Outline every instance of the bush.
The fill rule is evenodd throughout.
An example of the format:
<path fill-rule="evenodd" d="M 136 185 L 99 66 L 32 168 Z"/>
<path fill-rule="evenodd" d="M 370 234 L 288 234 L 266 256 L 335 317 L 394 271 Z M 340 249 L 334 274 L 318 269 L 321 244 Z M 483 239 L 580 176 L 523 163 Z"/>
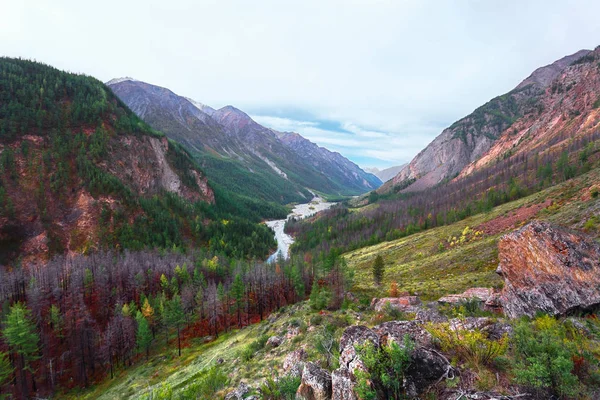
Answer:
<path fill-rule="evenodd" d="M 579 353 L 576 343 L 567 336 L 567 332 L 564 325 L 560 324 L 556 319 L 549 316 L 540 316 L 533 321 L 521 320 L 515 328 L 515 334 L 514 338 L 516 363 L 514 371 L 517 382 L 535 389 L 548 389 L 562 396 L 575 396 L 579 391 L 579 381 L 577 376 L 572 373 L 574 366 L 573 360 L 583 355 Z"/>
<path fill-rule="evenodd" d="M 247 362 L 251 360 L 258 351 L 262 350 L 265 346 L 270 336 L 264 334 L 243 348 L 240 353 L 240 357 Z"/>
<path fill-rule="evenodd" d="M 332 296 L 331 292 L 328 288 L 324 287 L 319 287 L 319 285 L 315 283 L 313 285 L 309 299 L 309 303 L 312 309 L 316 311 L 320 311 L 325 309 L 328 305 L 331 300 Z"/>
<path fill-rule="evenodd" d="M 427 329 L 438 342 L 443 351 L 452 353 L 460 359 L 480 371 L 482 365 L 490 365 L 496 358 L 505 354 L 508 347 L 508 337 L 504 336 L 500 340 L 496 341 L 487 338 L 487 335 L 479 330 L 452 329 L 449 323 L 436 324 L 438 325 L 428 324 Z"/>
<path fill-rule="evenodd" d="M 273 378 L 267 378 L 264 383 L 260 386 L 259 390 L 262 400 L 294 400 L 297 390 L 301 383 L 301 377 L 285 376 L 277 379 Z"/>
<path fill-rule="evenodd" d="M 357 379 L 357 383 L 355 389 L 358 397 L 364 400 L 373 400 L 378 398 L 375 386 L 381 389 L 386 399 L 399 399 L 403 398 L 404 391 L 403 384 L 405 373 L 411 362 L 411 355 L 414 348 L 414 344 L 408 335 L 405 335 L 403 344 L 402 346 L 391 340 L 388 345 L 380 348 L 369 342 L 361 346 L 357 346 L 356 349 L 368 372 L 356 370 L 355 374 Z"/>
<path fill-rule="evenodd" d="M 323 317 L 320 315 L 313 315 L 310 319 L 310 325 L 312 326 L 316 326 L 321 325 L 321 324 L 323 321 Z"/>

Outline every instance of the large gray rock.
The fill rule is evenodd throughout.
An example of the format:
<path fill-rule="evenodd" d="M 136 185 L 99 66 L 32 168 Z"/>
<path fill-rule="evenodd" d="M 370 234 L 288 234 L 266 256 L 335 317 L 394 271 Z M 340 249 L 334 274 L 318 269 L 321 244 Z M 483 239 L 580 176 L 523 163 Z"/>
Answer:
<path fill-rule="evenodd" d="M 522 316 L 533 316 L 539 311 L 554 315 L 563 315 L 579 309 L 585 309 L 600 305 L 600 245 L 581 235 L 547 223 L 535 221 L 516 231 L 502 237 L 498 245 L 500 262 L 497 272 L 506 280 L 501 296 L 505 314 L 513 319 Z"/>
<path fill-rule="evenodd" d="M 297 377 L 301 377 L 305 365 L 305 361 L 307 357 L 307 354 L 303 347 L 287 354 L 284 360 L 283 365 L 283 374 Z"/>
<path fill-rule="evenodd" d="M 250 387 L 246 384 L 243 382 L 241 382 L 238 387 L 238 388 L 233 391 L 229 393 L 225 396 L 225 400 L 244 400 L 250 391 Z"/>
<path fill-rule="evenodd" d="M 301 384 L 298 389 L 296 395 L 296 399 L 301 400 L 327 400 L 331 399 L 332 393 L 332 379 L 329 372 L 321 368 L 316 364 L 308 361 L 305 365 L 303 370 Z"/>
<path fill-rule="evenodd" d="M 345 367 L 342 367 L 332 372 L 332 400 L 358 400 L 358 399 L 354 391 L 355 383 L 353 374 Z"/>

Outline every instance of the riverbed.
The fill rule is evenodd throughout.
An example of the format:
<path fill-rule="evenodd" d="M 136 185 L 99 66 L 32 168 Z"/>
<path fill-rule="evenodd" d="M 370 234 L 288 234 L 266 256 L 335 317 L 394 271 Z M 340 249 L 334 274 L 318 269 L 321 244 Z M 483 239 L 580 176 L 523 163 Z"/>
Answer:
<path fill-rule="evenodd" d="M 292 237 L 284 232 L 285 222 L 291 218 L 301 219 L 309 217 L 320 211 L 325 210 L 336 204 L 334 203 L 327 202 L 323 199 L 321 197 L 315 196 L 311 202 L 296 205 L 286 219 L 266 221 L 266 225 L 274 230 L 276 239 L 278 246 L 277 250 L 268 258 L 267 262 L 272 262 L 276 260 L 279 254 L 282 254 L 285 259 L 289 258 L 289 250 L 294 241 Z"/>

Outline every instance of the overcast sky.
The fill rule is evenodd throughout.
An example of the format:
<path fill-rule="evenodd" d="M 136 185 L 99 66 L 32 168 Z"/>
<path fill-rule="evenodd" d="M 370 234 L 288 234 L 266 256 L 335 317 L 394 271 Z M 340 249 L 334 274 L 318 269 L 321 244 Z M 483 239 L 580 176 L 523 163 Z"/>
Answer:
<path fill-rule="evenodd" d="M 536 68 L 581 49 L 600 46 L 600 1 L 431 1 L 325 0 L 223 1 L 128 1 L 0 0 L 0 54 L 39 60 L 62 69 L 89 74 L 105 81 L 115 77 L 129 76 L 164 87 L 217 108 L 230 103 L 247 112 L 259 122 L 275 129 L 296 131 L 320 145 L 339 152 L 364 167 L 384 167 L 407 162 L 447 126 L 496 95 L 509 91 Z"/>

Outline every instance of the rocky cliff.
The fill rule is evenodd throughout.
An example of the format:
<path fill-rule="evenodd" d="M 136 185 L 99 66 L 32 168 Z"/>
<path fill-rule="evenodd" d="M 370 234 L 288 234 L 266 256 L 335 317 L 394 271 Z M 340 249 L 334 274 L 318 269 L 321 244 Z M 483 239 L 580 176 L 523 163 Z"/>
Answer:
<path fill-rule="evenodd" d="M 524 227 L 503 237 L 499 243 L 499 258 L 500 262 L 497 272 L 505 279 L 505 285 L 500 298 L 507 316 L 515 318 L 525 315 L 530 317 L 541 311 L 553 315 L 563 315 L 574 311 L 586 309 L 600 305 L 600 245 L 581 235 L 544 222 L 532 222 Z"/>
<path fill-rule="evenodd" d="M 230 187 L 237 191 L 241 188 L 244 194 L 254 197 L 264 197 L 260 186 L 267 180 L 273 183 L 273 189 L 266 199 L 284 202 L 306 200 L 311 198 L 308 188 L 331 194 L 360 194 L 377 188 L 382 183 L 379 179 L 363 170 L 339 154 L 331 152 L 312 143 L 298 134 L 278 132 L 260 125 L 244 112 L 232 106 L 226 106 L 217 110 L 196 101 L 179 96 L 167 89 L 128 78 L 107 82 L 113 91 L 139 116 L 152 126 L 164 132 L 171 138 L 183 144 L 200 158 L 209 177 L 220 184 L 227 185 L 227 176 L 214 170 L 228 171 L 230 179 L 239 181 L 238 187 Z M 244 175 L 237 180 L 237 175 Z"/>
<path fill-rule="evenodd" d="M 538 69 L 511 91 L 501 96 L 495 98 L 445 129 L 436 139 L 422 151 L 393 179 L 379 190 L 385 192 L 407 180 L 415 179 L 414 183 L 408 187 L 406 191 L 419 191 L 433 186 L 446 179 L 452 179 L 462 172 L 469 164 L 477 162 L 482 156 L 488 152 L 500 137 L 507 132 L 512 132 L 513 125 L 521 118 L 543 112 L 544 103 L 554 81 L 570 68 L 571 64 L 589 54 L 590 50 L 581 50 L 544 67 Z"/>

